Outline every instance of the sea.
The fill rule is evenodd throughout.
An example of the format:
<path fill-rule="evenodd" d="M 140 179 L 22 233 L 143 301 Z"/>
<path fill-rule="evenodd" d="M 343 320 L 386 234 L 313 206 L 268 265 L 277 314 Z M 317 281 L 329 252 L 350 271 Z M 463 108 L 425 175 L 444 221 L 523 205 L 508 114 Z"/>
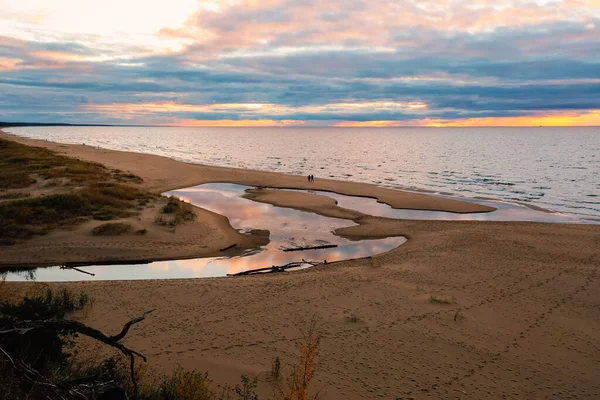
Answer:
<path fill-rule="evenodd" d="M 525 203 L 583 219 L 600 220 L 600 127 L 458 128 L 235 128 L 175 127 L 65 127 L 27 127 L 3 128 L 7 132 L 22 136 L 65 143 L 84 144 L 103 148 L 161 155 L 187 162 L 270 171 L 301 175 L 313 174 L 317 177 L 370 183 L 391 188 L 428 191 L 448 195 Z"/>

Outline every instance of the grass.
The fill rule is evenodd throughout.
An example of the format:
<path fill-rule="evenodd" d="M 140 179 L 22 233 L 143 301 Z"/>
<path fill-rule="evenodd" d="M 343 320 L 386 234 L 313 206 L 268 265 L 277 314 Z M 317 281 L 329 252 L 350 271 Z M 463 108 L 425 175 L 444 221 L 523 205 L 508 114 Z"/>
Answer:
<path fill-rule="evenodd" d="M 80 355 L 75 346 L 77 334 L 47 330 L 32 331 L 2 343 L 3 352 L 13 359 L 38 371 L 40 375 L 35 377 L 36 381 L 54 383 L 50 392 L 48 386 L 31 384 L 29 375 L 25 375 L 15 368 L 15 363 L 8 361 L 6 357 L 0 357 L 0 398 L 12 399 L 63 398 L 100 398 L 94 383 L 109 388 L 102 398 L 133 398 L 134 391 L 131 376 L 129 360 L 117 356 L 109 358 Z M 133 372 L 139 387 L 137 400 L 260 400 L 257 393 L 258 379 L 244 375 L 236 386 L 224 385 L 216 392 L 207 372 L 187 371 L 179 367 L 170 375 L 151 375 L 144 364 L 138 364 Z M 309 389 L 316 373 L 321 334 L 313 319 L 308 329 L 302 331 L 302 339 L 298 342 L 299 358 L 290 364 L 283 364 L 278 357 L 273 362 L 269 381 L 272 385 L 273 395 L 265 398 L 281 400 L 317 400 L 322 397 L 320 391 L 311 393 Z M 14 326 L 24 321 L 41 320 L 61 320 L 74 311 L 85 310 L 93 304 L 92 300 L 85 293 L 76 293 L 65 290 L 39 292 L 19 300 L 2 291 L 0 286 L 0 330 Z M 86 383 L 77 387 L 78 395 L 74 397 L 67 384 L 63 387 L 61 383 L 79 381 Z"/>
<path fill-rule="evenodd" d="M 16 318 L 23 320 L 41 320 L 53 318 L 62 318 L 67 314 L 82 309 L 91 304 L 90 296 L 82 292 L 78 294 L 65 289 L 54 291 L 48 288 L 45 293 L 23 298 L 22 302 L 16 303 L 4 300 L 0 302 L 0 315 L 7 319 Z"/>
<path fill-rule="evenodd" d="M 106 223 L 95 227 L 92 231 L 92 235 L 103 236 L 116 236 L 124 234 L 132 231 L 133 229 L 132 225 L 124 223 Z"/>
<path fill-rule="evenodd" d="M 433 295 L 431 295 L 430 299 L 430 303 L 439 304 L 443 304 L 445 305 L 452 304 L 452 301 L 447 299 L 438 297 Z"/>
<path fill-rule="evenodd" d="M 55 188 L 57 193 L 39 197 L 27 197 L 23 196 L 17 197 L 17 193 L 4 195 L 1 199 L 12 200 L 0 203 L 0 244 L 8 245 L 46 233 L 56 228 L 72 225 L 91 219 L 106 221 L 133 216 L 144 206 L 157 196 L 123 182 L 138 183 L 142 181 L 138 176 L 118 170 L 111 170 L 97 163 L 88 162 L 59 155 L 49 150 L 0 139 L 0 189 L 15 189 L 28 187 L 38 179 L 44 179 Z M 175 213 L 178 219 L 186 218 L 182 210 Z"/>
<path fill-rule="evenodd" d="M 113 180 L 123 183 L 139 183 L 143 181 L 140 177 L 122 171 L 109 169 L 98 163 L 83 161 L 77 159 L 59 155 L 50 150 L 38 147 L 24 145 L 16 142 L 0 139 L 0 187 L 5 189 L 24 188 L 36 182 L 34 175 L 47 180 L 65 178 L 73 183 L 84 183 L 92 181 L 100 181 Z"/>
<path fill-rule="evenodd" d="M 19 199 L 23 198 L 30 197 L 31 194 L 28 192 L 14 192 L 10 193 L 0 194 L 0 200 L 8 200 Z"/>
<path fill-rule="evenodd" d="M 187 203 L 171 195 L 167 200 L 167 204 L 161 209 L 161 213 L 169 215 L 171 217 L 166 217 L 163 215 L 157 215 L 155 218 L 155 223 L 159 225 L 170 226 L 176 226 L 186 222 L 193 221 L 196 216 L 191 206 Z"/>
<path fill-rule="evenodd" d="M 68 193 L 57 194 L 7 202 L 0 204 L 0 243 L 3 239 L 8 242 L 23 239 L 46 233 L 59 226 L 73 225 L 87 219 L 92 219 L 105 221 L 120 218 L 128 217 L 137 214 L 133 209 L 138 199 L 144 199 L 152 195 L 138 189 L 115 184 L 104 183 L 89 186 L 85 189 Z"/>
<path fill-rule="evenodd" d="M 347 322 L 352 323 L 357 323 L 361 321 L 359 317 L 356 314 L 352 313 L 350 315 L 346 317 Z"/>

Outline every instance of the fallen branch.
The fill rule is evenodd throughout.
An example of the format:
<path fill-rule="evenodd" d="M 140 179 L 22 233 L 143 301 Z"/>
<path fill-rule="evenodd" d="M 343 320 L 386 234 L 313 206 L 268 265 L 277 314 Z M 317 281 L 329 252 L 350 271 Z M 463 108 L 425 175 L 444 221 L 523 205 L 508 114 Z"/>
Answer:
<path fill-rule="evenodd" d="M 222 249 L 219 250 L 222 252 L 223 252 L 236 247 L 237 245 L 238 244 L 233 244 L 231 245 L 226 247 Z"/>
<path fill-rule="evenodd" d="M 82 270 L 76 267 L 64 265 L 59 268 L 63 269 L 67 269 L 74 270 L 81 273 L 87 274 L 93 276 L 95 276 L 95 274 L 87 271 Z"/>
<path fill-rule="evenodd" d="M 281 250 L 284 252 L 302 251 L 307 250 L 315 250 L 322 249 L 335 248 L 339 246 L 335 244 L 329 244 L 327 245 L 323 245 L 306 247 L 292 248 L 285 248 Z"/>
<path fill-rule="evenodd" d="M 119 333 L 111 336 L 77 321 L 71 320 L 39 320 L 23 321 L 16 323 L 14 327 L 9 329 L 1 330 L 0 335 L 7 335 L 14 334 L 23 335 L 31 332 L 35 330 L 56 331 L 66 331 L 75 332 L 92 338 L 108 345 L 116 348 L 130 359 L 131 376 L 134 392 L 134 398 L 137 398 L 138 388 L 135 373 L 135 355 L 147 361 L 146 356 L 138 352 L 127 347 L 120 342 L 127 334 L 132 326 L 144 320 L 153 310 L 149 310 L 142 315 L 127 322 Z M 41 376 L 38 372 L 28 367 L 24 363 L 20 363 L 20 371 L 24 371 L 30 379 L 35 378 L 37 382 L 40 382 Z M 9 355 L 2 351 L 12 363 L 16 367 L 15 363 Z"/>
<path fill-rule="evenodd" d="M 307 264 L 311 266 L 315 266 L 323 263 L 319 262 L 306 261 L 303 258 L 301 262 L 293 262 L 280 266 L 274 266 L 256 269 L 249 270 L 227 275 L 232 277 L 250 275 L 262 273 L 262 274 L 267 273 L 273 273 L 284 272 L 288 269 L 299 267 Z"/>

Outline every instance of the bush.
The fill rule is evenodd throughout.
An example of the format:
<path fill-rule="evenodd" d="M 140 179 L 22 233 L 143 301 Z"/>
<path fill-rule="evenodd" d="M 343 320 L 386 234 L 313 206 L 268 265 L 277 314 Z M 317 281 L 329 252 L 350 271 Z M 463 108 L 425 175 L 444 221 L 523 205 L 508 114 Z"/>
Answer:
<path fill-rule="evenodd" d="M 5 301 L 0 302 L 0 316 L 6 319 L 12 319 L 33 320 L 42 319 L 63 318 L 67 314 L 82 309 L 90 304 L 90 299 L 88 295 L 82 292 L 78 294 L 73 293 L 65 289 L 59 291 L 55 291 L 48 289 L 45 294 L 32 297 L 25 297 L 20 303 L 16 303 Z"/>
<path fill-rule="evenodd" d="M 136 207 L 145 204 L 156 196 L 149 192 L 115 182 L 141 182 L 141 178 L 131 174 L 110 170 L 97 163 L 83 161 L 59 155 L 49 150 L 0 139 L 0 189 L 26 187 L 35 182 L 35 178 L 41 177 L 48 180 L 46 185 L 75 188 L 68 193 L 53 194 L 40 197 L 23 199 L 17 193 L 0 195 L 1 200 L 14 200 L 0 203 L 0 244 L 13 244 L 22 239 L 27 239 L 39 234 L 45 233 L 60 226 L 78 223 L 89 218 L 105 221 L 133 216 L 137 213 Z"/>
<path fill-rule="evenodd" d="M 163 225 L 170 225 L 175 226 L 185 222 L 194 220 L 196 216 L 190 204 L 182 201 L 174 196 L 170 196 L 167 200 L 167 204 L 161 209 L 162 213 L 168 214 L 172 214 L 173 218 L 169 220 L 157 218 L 155 220 L 156 223 Z"/>
<path fill-rule="evenodd" d="M 22 188 L 27 187 L 36 182 L 35 179 L 31 178 L 28 174 L 21 172 L 14 172 L 0 175 L 0 188 L 7 189 Z"/>
<path fill-rule="evenodd" d="M 29 197 L 31 194 L 28 192 L 14 192 L 12 193 L 1 194 L 0 196 L 0 200 L 8 200 L 24 198 Z"/>
<path fill-rule="evenodd" d="M 91 206 L 87 200 L 76 194 L 57 194 L 41 197 L 14 201 L 0 204 L 0 218 L 20 224 L 43 224 L 54 223 L 68 219 L 84 215 L 90 212 Z"/>
<path fill-rule="evenodd" d="M 90 302 L 90 298 L 84 293 L 77 294 L 64 290 L 56 292 L 48 289 L 44 295 L 26 297 L 19 303 L 4 301 L 0 302 L 0 328 L 11 326 L 19 321 L 61 319 L 67 314 L 85 308 Z M 72 344 L 73 335 L 61 335 L 55 332 L 45 332 L 41 330 L 33 330 L 27 333 L 6 335 L 0 336 L 0 346 L 8 353 L 25 361 L 39 371 L 44 371 L 64 365 L 69 355 L 64 352 L 64 347 Z"/>
<path fill-rule="evenodd" d="M 431 296 L 430 297 L 430 303 L 439 304 L 443 304 L 445 305 L 452 304 L 452 301 L 444 298 L 441 298 L 433 295 Z"/>
<path fill-rule="evenodd" d="M 92 231 L 93 234 L 99 236 L 115 236 L 124 234 L 129 232 L 133 230 L 133 228 L 130 224 L 122 223 L 106 223 L 95 227 Z"/>
<path fill-rule="evenodd" d="M 201 373 L 194 371 L 185 371 L 181 368 L 178 368 L 171 377 L 166 378 L 162 383 L 159 390 L 160 396 L 160 400 L 204 400 L 215 399 L 215 395 L 210 389 L 211 382 L 207 373 Z"/>

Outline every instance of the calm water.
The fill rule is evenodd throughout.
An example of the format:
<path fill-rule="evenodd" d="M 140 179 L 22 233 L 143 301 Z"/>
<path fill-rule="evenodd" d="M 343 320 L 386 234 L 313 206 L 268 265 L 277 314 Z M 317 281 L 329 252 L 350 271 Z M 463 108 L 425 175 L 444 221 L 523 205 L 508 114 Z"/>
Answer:
<path fill-rule="evenodd" d="M 452 220 L 457 221 L 461 220 L 482 221 L 525 221 L 559 223 L 569 223 L 600 224 L 600 221 L 583 219 L 573 215 L 555 212 L 551 213 L 533 209 L 524 205 L 510 202 L 475 199 L 467 199 L 471 202 L 496 208 L 496 211 L 480 213 L 461 214 L 448 212 L 396 209 L 386 204 L 378 202 L 376 199 L 344 195 L 328 192 L 312 190 L 306 192 L 318 195 L 326 196 L 335 199 L 339 207 L 358 211 L 369 215 L 397 219 L 430 220 Z M 447 196 L 435 195 L 437 196 L 451 198 Z"/>
<path fill-rule="evenodd" d="M 6 279 L 14 281 L 34 279 L 40 281 L 161 279 L 207 277 L 216 277 L 248 270 L 287 264 L 304 260 L 320 262 L 325 260 L 329 262 L 369 256 L 386 252 L 406 242 L 405 237 L 393 237 L 382 239 L 353 241 L 333 235 L 332 231 L 338 228 L 355 225 L 352 221 L 321 216 L 311 213 L 259 203 L 240 197 L 248 187 L 234 184 L 208 184 L 200 186 L 168 192 L 196 205 L 228 217 L 232 226 L 242 232 L 254 229 L 265 229 L 270 231 L 270 241 L 266 246 L 245 253 L 239 256 L 155 262 L 148 264 L 116 265 L 94 265 L 80 268 L 95 275 L 91 276 L 73 270 L 56 267 L 38 268 L 34 270 L 6 272 L 0 275 Z M 290 252 L 283 252 L 283 248 L 291 248 L 317 246 L 324 244 L 336 244 L 336 248 Z"/>
<path fill-rule="evenodd" d="M 586 218 L 600 218 L 600 128 L 459 128 L 437 129 L 425 128 L 371 129 L 315 128 L 213 128 L 119 127 L 25 127 L 6 129 L 20 135 L 68 143 L 80 143 L 114 149 L 163 155 L 190 162 L 282 172 L 305 175 L 311 172 L 317 176 L 365 182 L 394 187 L 431 190 L 471 197 L 483 196 L 512 201 L 519 201 Z"/>

